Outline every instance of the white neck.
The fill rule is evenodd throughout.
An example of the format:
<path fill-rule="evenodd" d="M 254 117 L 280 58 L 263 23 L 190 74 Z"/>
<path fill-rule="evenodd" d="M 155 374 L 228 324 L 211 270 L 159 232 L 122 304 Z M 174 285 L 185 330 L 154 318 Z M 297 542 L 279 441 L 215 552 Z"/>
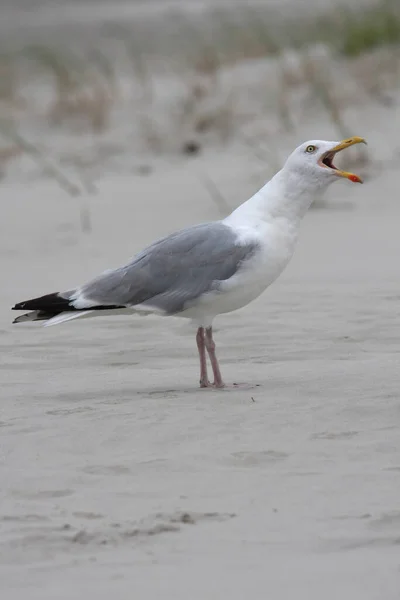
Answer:
<path fill-rule="evenodd" d="M 299 225 L 301 219 L 305 214 L 315 199 L 317 194 L 326 186 L 326 181 L 321 186 L 317 181 L 310 187 L 310 181 L 291 171 L 286 171 L 284 167 L 254 195 L 235 210 L 224 220 L 232 224 L 238 223 L 250 223 L 255 225 L 261 222 L 270 222 L 280 218 L 291 222 L 294 226 Z"/>

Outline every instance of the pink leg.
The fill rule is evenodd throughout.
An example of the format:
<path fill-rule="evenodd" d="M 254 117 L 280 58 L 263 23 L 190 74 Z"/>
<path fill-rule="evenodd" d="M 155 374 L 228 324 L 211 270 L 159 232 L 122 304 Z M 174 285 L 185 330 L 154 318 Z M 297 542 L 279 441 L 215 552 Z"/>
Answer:
<path fill-rule="evenodd" d="M 200 362 L 200 388 L 210 387 L 211 385 L 208 379 L 206 357 L 205 333 L 203 327 L 199 327 L 197 331 L 196 337 L 196 341 L 198 349 Z"/>
<path fill-rule="evenodd" d="M 222 388 L 225 387 L 221 374 L 218 362 L 215 351 L 215 345 L 212 334 L 212 327 L 210 327 L 205 329 L 205 344 L 210 360 L 213 371 L 214 377 L 214 381 L 213 385 L 218 388 Z"/>

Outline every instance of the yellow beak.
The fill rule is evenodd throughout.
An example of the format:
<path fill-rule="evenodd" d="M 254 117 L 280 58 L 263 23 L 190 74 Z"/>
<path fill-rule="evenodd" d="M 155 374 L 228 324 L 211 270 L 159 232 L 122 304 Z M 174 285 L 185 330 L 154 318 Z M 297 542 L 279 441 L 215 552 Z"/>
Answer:
<path fill-rule="evenodd" d="M 338 152 L 353 145 L 361 143 L 366 144 L 367 144 L 366 140 L 363 138 L 355 136 L 356 137 L 349 138 L 342 141 L 335 147 L 331 150 L 334 152 Z"/>
<path fill-rule="evenodd" d="M 337 146 L 332 149 L 332 152 L 336 153 L 349 147 L 360 143 L 367 144 L 366 140 L 361 137 L 356 136 L 344 140 L 340 142 Z M 352 173 L 340 170 L 341 169 L 336 169 L 335 173 L 339 176 L 346 178 L 353 182 L 363 183 L 362 179 L 358 176 Z"/>

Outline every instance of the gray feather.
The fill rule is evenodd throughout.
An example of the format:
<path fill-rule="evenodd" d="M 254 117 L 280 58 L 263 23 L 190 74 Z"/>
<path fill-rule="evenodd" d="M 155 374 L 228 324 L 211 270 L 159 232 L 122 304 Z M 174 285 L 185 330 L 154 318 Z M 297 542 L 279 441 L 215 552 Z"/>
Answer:
<path fill-rule="evenodd" d="M 257 244 L 239 245 L 236 241 L 236 235 L 230 228 L 220 222 L 198 225 L 165 237 L 151 245 L 134 257 L 130 263 L 116 270 L 107 272 L 88 283 L 80 290 L 87 299 L 103 305 L 113 305 L 134 306 L 139 304 L 154 307 L 170 314 L 181 312 L 203 294 L 218 289 L 222 281 L 229 279 L 240 269 L 242 263 L 252 257 L 257 249 Z"/>

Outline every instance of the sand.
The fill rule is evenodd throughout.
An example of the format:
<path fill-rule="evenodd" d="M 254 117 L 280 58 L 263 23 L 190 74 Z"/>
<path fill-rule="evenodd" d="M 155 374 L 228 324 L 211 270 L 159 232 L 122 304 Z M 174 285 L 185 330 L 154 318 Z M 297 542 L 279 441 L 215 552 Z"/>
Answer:
<path fill-rule="evenodd" d="M 265 116 L 252 127 L 273 153 L 273 162 L 266 164 L 233 138 L 225 145 L 211 141 L 197 157 L 144 155 L 125 119 L 140 120 L 133 112 L 117 114 L 118 126 L 104 134 L 123 149 L 93 169 L 98 195 L 73 199 L 63 192 L 26 156 L 11 165 L 1 182 L 0 259 L 2 282 L 0 290 L 0 598 L 6 600 L 159 600 L 266 600 L 398 600 L 400 587 L 399 320 L 400 205 L 398 196 L 399 130 L 398 89 L 384 104 L 357 91 L 344 117 L 353 134 L 368 138 L 371 163 L 353 169 L 366 175 L 365 186 L 339 181 L 304 221 L 298 248 L 287 270 L 269 290 L 250 306 L 215 320 L 217 349 L 225 380 L 250 384 L 240 390 L 199 390 L 198 358 L 193 331 L 178 319 L 107 317 L 45 328 L 38 324 L 12 325 L 14 302 L 80 284 L 105 269 L 118 266 L 149 242 L 181 227 L 222 216 L 204 184 L 204 174 L 212 178 L 232 208 L 251 196 L 294 145 L 311 138 L 338 139 L 337 132 L 306 95 L 307 115 L 300 111 L 294 132 L 275 131 Z M 32 141 L 39 140 L 56 160 L 68 146 L 78 154 L 99 141 L 48 130 L 40 117 L 25 132 Z M 24 37 L 28 29 L 51 34 L 55 8 L 40 2 L 44 10 L 23 15 L 9 2 L 7 19 L 0 19 L 0 29 L 13 37 L 15 26 Z M 255 92 L 253 79 L 274 87 L 259 68 L 246 63 L 238 67 L 238 84 Z M 90 2 L 69 13 L 69 25 L 97 23 Z M 87 205 L 93 231 L 81 232 L 80 210 Z M 347 90 L 343 71 L 337 70 L 338 94 Z M 111 13 L 105 3 L 97 13 L 100 21 Z M 140 2 L 141 10 L 157 3 Z"/>
<path fill-rule="evenodd" d="M 250 187 L 247 166 L 229 153 L 158 168 L 148 176 L 105 177 L 91 206 L 93 233 L 80 233 L 78 202 L 67 197 L 51 182 L 40 181 L 30 186 L 3 183 L 0 246 L 3 283 L 0 293 L 1 363 L 1 493 L 0 590 L 4 600 L 51 600 L 128 598 L 185 600 L 263 598 L 311 600 L 349 598 L 353 600 L 398 599 L 400 581 L 399 432 L 399 208 L 395 167 L 375 174 L 363 187 L 341 182 L 331 188 L 325 208 L 308 212 L 294 259 L 280 279 L 260 299 L 244 309 L 216 320 L 216 341 L 225 379 L 252 383 L 254 387 L 239 391 L 198 390 L 198 365 L 193 333 L 180 320 L 152 318 L 105 318 L 46 329 L 36 324 L 12 326 L 11 304 L 29 297 L 78 284 L 108 267 L 117 266 L 151 240 L 181 226 L 218 217 L 216 209 L 195 176 L 207 160 L 235 205 L 246 198 Z"/>

